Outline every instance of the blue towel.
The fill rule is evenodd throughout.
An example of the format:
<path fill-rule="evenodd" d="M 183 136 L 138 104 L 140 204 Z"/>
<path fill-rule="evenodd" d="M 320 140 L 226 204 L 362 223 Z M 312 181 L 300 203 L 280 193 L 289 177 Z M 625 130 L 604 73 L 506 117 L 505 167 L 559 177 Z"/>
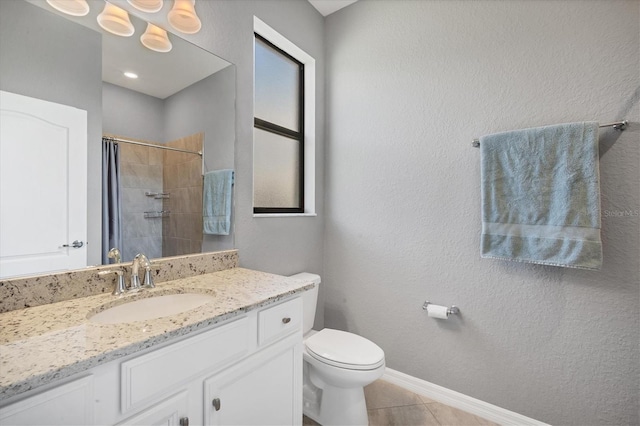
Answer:
<path fill-rule="evenodd" d="M 558 266 L 599 270 L 602 263 L 602 247 L 600 233 L 600 210 L 598 136 L 598 122 L 585 122 L 556 125 L 488 135 L 480 139 L 481 153 L 482 219 L 481 257 L 494 258 Z"/>
<path fill-rule="evenodd" d="M 219 170 L 206 173 L 204 176 L 203 193 L 203 228 L 205 234 L 220 235 L 229 235 L 231 226 L 232 189 L 234 176 L 234 170 Z"/>

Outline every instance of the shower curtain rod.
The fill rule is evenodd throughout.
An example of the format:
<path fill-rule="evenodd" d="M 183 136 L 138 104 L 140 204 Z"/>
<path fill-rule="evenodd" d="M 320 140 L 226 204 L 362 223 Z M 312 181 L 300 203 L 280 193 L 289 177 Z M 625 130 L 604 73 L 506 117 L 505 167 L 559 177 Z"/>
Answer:
<path fill-rule="evenodd" d="M 628 120 L 624 120 L 622 121 L 621 121 L 599 125 L 600 128 L 607 127 L 612 127 L 616 130 L 621 131 L 625 130 L 628 124 Z M 479 139 L 474 139 L 472 142 L 472 147 L 478 148 L 480 147 L 480 143 Z"/>
<path fill-rule="evenodd" d="M 198 155 L 202 158 L 203 154 L 202 151 L 193 151 L 176 148 L 159 145 L 157 145 L 130 140 L 118 138 L 108 137 L 102 137 L 103 141 L 107 140 L 108 141 L 118 142 L 131 144 L 156 148 L 186 153 Z"/>

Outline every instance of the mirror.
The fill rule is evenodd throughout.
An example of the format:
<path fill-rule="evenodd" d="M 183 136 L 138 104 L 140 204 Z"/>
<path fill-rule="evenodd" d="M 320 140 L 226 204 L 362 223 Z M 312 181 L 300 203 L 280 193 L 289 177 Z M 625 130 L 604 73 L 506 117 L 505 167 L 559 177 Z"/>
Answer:
<path fill-rule="evenodd" d="M 167 53 L 154 52 L 141 45 L 140 38 L 148 24 L 136 15 L 150 17 L 155 15 L 138 12 L 125 1 L 115 0 L 118 5 L 128 10 L 135 32 L 132 37 L 119 37 L 103 31 L 95 20 L 104 7 L 104 0 L 89 0 L 90 13 L 82 18 L 65 15 L 51 8 L 45 0 L 27 0 L 2 3 L 2 13 L 28 28 L 21 35 L 8 38 L 2 49 L 11 42 L 11 52 L 25 50 L 24 60 L 2 61 L 3 90 L 74 106 L 88 111 L 88 260 L 87 265 L 102 264 L 102 193 L 102 149 L 99 137 L 106 135 L 129 141 L 168 146 L 191 151 L 203 151 L 203 156 L 126 143 L 118 143 L 121 156 L 121 192 L 123 261 L 128 261 L 139 251 L 151 258 L 228 249 L 234 247 L 233 230 L 227 235 L 202 235 L 202 172 L 234 168 L 235 118 L 235 66 L 169 32 L 172 49 Z M 77 37 L 76 25 L 92 28 L 97 37 Z M 59 54 L 60 40 L 68 46 L 69 58 Z M 57 35 L 37 37 L 36 33 L 46 27 Z M 136 71 L 139 79 L 132 80 L 124 76 L 124 71 Z M 166 16 L 172 2 L 167 2 L 157 15 Z M 40 46 L 42 55 L 34 51 L 34 43 Z M 73 83 L 67 88 L 62 82 L 65 78 Z M 99 61 L 101 78 L 95 78 Z M 78 60 L 84 71 L 72 64 Z M 0 38 L 6 38 L 4 25 Z"/>

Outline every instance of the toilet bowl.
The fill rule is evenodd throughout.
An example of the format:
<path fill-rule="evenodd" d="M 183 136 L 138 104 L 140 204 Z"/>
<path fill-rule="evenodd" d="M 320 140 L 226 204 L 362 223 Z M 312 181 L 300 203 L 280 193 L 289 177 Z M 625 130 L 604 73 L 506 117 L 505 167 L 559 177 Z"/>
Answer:
<path fill-rule="evenodd" d="M 304 333 L 303 363 L 304 379 L 303 411 L 305 415 L 324 426 L 335 425 L 368 425 L 368 419 L 363 387 L 383 376 L 385 366 L 384 351 L 374 343 L 364 337 L 348 332 L 326 328 L 319 331 L 311 329 L 315 315 L 320 276 L 312 274 L 303 273 L 292 276 L 315 282 L 317 287 L 304 293 L 303 297 Z"/>

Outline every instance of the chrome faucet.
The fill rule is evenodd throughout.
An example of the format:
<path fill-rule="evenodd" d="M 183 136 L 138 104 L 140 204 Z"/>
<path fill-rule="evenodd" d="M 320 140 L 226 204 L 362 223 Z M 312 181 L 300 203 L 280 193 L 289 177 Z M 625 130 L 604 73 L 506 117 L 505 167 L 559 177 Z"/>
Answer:
<path fill-rule="evenodd" d="M 129 287 L 125 285 L 124 271 L 120 266 L 115 269 L 111 269 L 98 272 L 98 275 L 117 274 L 117 281 L 112 294 L 118 296 L 123 294 L 128 291 L 138 291 L 144 288 L 155 288 L 151 272 L 151 264 L 146 255 L 139 253 L 134 257 L 131 268 L 131 278 Z M 121 262 L 120 253 L 117 248 L 113 248 L 108 252 L 108 257 L 116 259 L 117 264 Z M 145 268 L 144 283 L 141 285 L 139 274 L 139 267 Z"/>
<path fill-rule="evenodd" d="M 98 272 L 98 275 L 105 275 L 113 273 L 117 274 L 117 281 L 113 291 L 112 295 L 116 296 L 120 296 L 126 292 L 126 286 L 124 277 L 124 273 L 122 269 L 115 269 L 113 270 L 107 270 Z"/>
<path fill-rule="evenodd" d="M 144 288 L 153 288 L 155 287 L 151 273 L 151 266 L 149 261 L 147 257 L 142 253 L 138 253 L 134 258 L 132 264 L 132 270 L 131 281 L 129 289 L 131 291 L 136 291 L 142 288 L 140 281 L 139 274 L 139 267 L 143 267 L 145 269 L 144 282 Z"/>
<path fill-rule="evenodd" d="M 144 278 L 143 287 L 148 288 L 155 288 L 155 286 L 151 272 L 151 268 L 150 263 L 145 267 L 145 273 Z"/>
<path fill-rule="evenodd" d="M 114 263 L 121 263 L 121 253 L 119 249 L 114 247 L 110 249 L 107 255 L 108 258 L 113 259 L 114 259 Z"/>

